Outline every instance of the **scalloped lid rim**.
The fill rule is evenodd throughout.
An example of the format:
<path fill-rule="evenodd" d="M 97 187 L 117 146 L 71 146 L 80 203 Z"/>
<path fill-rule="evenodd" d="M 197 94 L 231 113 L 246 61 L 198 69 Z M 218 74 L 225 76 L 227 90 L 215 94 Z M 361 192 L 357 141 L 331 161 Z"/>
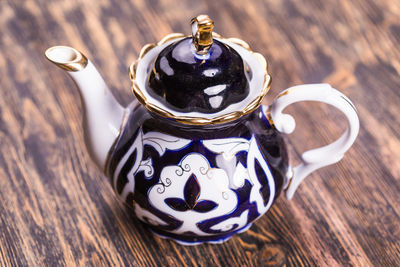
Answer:
<path fill-rule="evenodd" d="M 169 108 L 159 101 L 151 96 L 147 91 L 146 82 L 150 71 L 149 67 L 158 55 L 164 48 L 172 43 L 184 38 L 180 37 L 155 46 L 152 48 L 148 47 L 144 53 L 141 52 L 141 57 L 137 63 L 134 76 L 131 72 L 131 77 L 133 84 L 133 91 L 138 99 L 148 110 L 164 117 L 171 118 L 179 122 L 190 124 L 210 124 L 226 122 L 234 120 L 256 109 L 261 103 L 262 99 L 269 89 L 270 81 L 270 77 L 267 72 L 266 66 L 262 66 L 262 64 L 257 57 L 262 56 L 253 52 L 247 48 L 235 43 L 230 42 L 226 39 L 220 38 L 214 38 L 224 43 L 236 50 L 251 70 L 252 76 L 249 80 L 249 94 L 242 102 L 235 103 L 216 113 L 189 112 L 185 113 L 176 111 Z M 146 45 L 143 49 L 147 47 Z"/>

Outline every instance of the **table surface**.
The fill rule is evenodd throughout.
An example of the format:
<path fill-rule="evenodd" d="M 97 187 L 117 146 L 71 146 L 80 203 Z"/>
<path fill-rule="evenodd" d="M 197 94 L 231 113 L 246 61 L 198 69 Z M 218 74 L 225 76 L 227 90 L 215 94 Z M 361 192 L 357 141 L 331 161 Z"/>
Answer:
<path fill-rule="evenodd" d="M 400 2 L 388 0 L 322 1 L 172 1 L 168 0 L 96 1 L 62 1 L 29 0 L 13 2 L 0 1 L 0 266 L 19 265 L 131 265 L 135 266 L 166 265 L 287 266 L 311 265 L 326 266 L 400 266 L 400 48 Z M 119 101 L 125 105 L 133 100 L 127 68 L 137 57 L 142 45 L 157 41 L 170 32 L 190 33 L 189 18 L 202 13 L 208 14 L 215 20 L 215 31 L 227 37 L 238 37 L 248 42 L 252 48 L 267 57 L 273 79 L 272 88 L 263 102 L 268 105 L 281 90 L 302 83 L 329 83 L 352 99 L 358 109 L 361 126 L 358 139 L 341 162 L 313 173 L 301 186 L 290 202 L 282 195 L 268 213 L 256 222 L 250 230 L 220 245 L 183 246 L 154 236 L 116 198 L 108 181 L 91 161 L 85 148 L 81 124 L 82 107 L 74 84 L 62 71 L 48 62 L 43 55 L 46 48 L 61 44 L 73 46 L 84 52 L 97 66 Z M 287 109 L 297 120 L 297 130 L 287 137 L 292 163 L 296 163 L 302 151 L 333 141 L 346 128 L 344 117 L 334 109 L 322 104 L 301 103 Z"/>

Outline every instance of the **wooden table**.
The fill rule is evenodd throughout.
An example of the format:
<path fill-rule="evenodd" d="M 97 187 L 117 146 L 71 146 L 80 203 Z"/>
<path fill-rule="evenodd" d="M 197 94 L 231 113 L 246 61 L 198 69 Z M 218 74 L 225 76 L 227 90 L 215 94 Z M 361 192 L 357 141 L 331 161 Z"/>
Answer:
<path fill-rule="evenodd" d="M 153 266 L 169 265 L 232 266 L 300 266 L 400 266 L 400 2 L 388 0 L 324 1 L 176 1 L 75 1 L 21 1 L 9 2 L 2 0 L 0 7 L 0 266 L 112 265 Z M 290 202 L 283 195 L 268 213 L 254 224 L 250 230 L 221 245 L 184 246 L 155 237 L 117 200 L 108 181 L 90 160 L 84 145 L 81 124 L 82 109 L 78 93 L 72 81 L 61 71 L 48 62 L 43 55 L 46 48 L 58 44 L 71 45 L 86 53 L 93 61 L 120 101 L 125 105 L 133 100 L 126 66 L 136 59 L 142 46 L 157 41 L 170 32 L 190 33 L 189 19 L 200 13 L 208 13 L 215 21 L 215 31 L 227 37 L 238 37 L 247 41 L 255 51 L 259 51 L 267 57 L 273 79 L 272 88 L 265 100 L 266 105 L 282 90 L 296 84 L 326 82 L 339 89 L 353 100 L 358 109 L 361 125 L 359 136 L 355 144 L 340 163 L 317 171 L 306 180 Z M 345 126 L 344 117 L 335 110 L 322 104 L 304 103 L 288 109 L 297 119 L 297 129 L 288 139 L 293 164 L 298 163 L 298 155 L 303 151 L 332 141 L 340 135 Z"/>

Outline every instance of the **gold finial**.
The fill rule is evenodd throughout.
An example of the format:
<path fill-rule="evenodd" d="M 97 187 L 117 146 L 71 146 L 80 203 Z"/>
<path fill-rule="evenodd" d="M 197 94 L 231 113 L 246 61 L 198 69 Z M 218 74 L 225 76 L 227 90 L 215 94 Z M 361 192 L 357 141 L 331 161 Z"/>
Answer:
<path fill-rule="evenodd" d="M 199 15 L 191 20 L 192 30 L 193 43 L 194 43 L 196 50 L 197 53 L 203 55 L 208 53 L 208 51 L 212 45 L 213 41 L 212 35 L 212 31 L 214 27 L 214 23 L 210 18 L 208 15 Z"/>

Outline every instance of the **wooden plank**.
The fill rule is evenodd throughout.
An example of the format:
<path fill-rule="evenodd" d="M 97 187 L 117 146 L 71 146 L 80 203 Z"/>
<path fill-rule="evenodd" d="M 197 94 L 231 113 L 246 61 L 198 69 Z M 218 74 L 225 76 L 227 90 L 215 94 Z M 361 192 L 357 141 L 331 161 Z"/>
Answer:
<path fill-rule="evenodd" d="M 400 3 L 396 1 L 312 1 L 300 2 L 280 0 L 230 1 L 180 1 L 176 3 L 170 0 L 117 2 L 107 1 L 28 0 L 24 1 L 0 1 L 0 266 L 124 265 L 143 266 L 283 266 L 400 266 L 400 115 L 400 48 Z M 214 19 L 217 32 L 227 37 L 239 37 L 267 57 L 273 79 L 272 88 L 265 101 L 266 105 L 282 90 L 295 84 L 328 82 L 349 96 L 355 103 L 359 112 L 361 127 L 359 137 L 354 146 L 341 162 L 312 174 L 300 188 L 291 202 L 281 197 L 266 216 L 257 221 L 250 230 L 221 245 L 182 246 L 156 237 L 143 227 L 130 211 L 118 202 L 107 180 L 90 160 L 84 146 L 81 125 L 82 108 L 73 82 L 43 58 L 45 48 L 58 44 L 70 45 L 84 52 L 94 62 L 120 101 L 126 105 L 133 99 L 129 86 L 127 67 L 136 58 L 143 44 L 157 41 L 170 32 L 190 32 L 188 20 L 199 13 L 207 13 Z M 293 164 L 298 162 L 298 155 L 306 149 L 324 144 L 339 136 L 345 127 L 342 115 L 326 106 L 304 102 L 288 109 L 295 117 L 298 125 L 295 133 L 288 137 Z"/>

